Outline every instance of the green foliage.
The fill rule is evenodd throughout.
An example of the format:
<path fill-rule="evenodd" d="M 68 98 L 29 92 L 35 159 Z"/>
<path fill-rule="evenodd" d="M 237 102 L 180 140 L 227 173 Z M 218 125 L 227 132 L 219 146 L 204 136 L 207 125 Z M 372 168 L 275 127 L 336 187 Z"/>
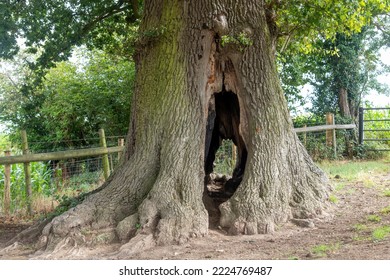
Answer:
<path fill-rule="evenodd" d="M 143 37 L 148 38 L 148 40 L 153 40 L 164 35 L 167 31 L 167 28 L 164 26 L 159 26 L 145 31 L 140 34 L 139 35 L 140 39 L 141 37 L 141 41 Z"/>
<path fill-rule="evenodd" d="M 326 121 L 325 114 L 321 115 L 317 114 L 309 114 L 307 115 L 302 115 L 298 116 L 293 119 L 293 124 L 295 128 L 300 128 L 305 126 L 305 125 L 309 127 L 310 126 L 322 125 L 325 124 Z"/>
<path fill-rule="evenodd" d="M 390 126 L 390 121 L 379 121 L 381 120 L 390 119 L 390 107 L 390 103 L 387 108 L 389 108 L 388 110 L 366 110 L 364 113 L 364 120 L 378 120 L 374 121 L 364 122 L 364 129 L 367 130 L 389 130 L 389 131 L 364 131 L 364 138 L 375 139 L 390 139 Z M 390 149 L 390 141 L 380 141 L 373 144 L 378 148 Z M 366 106 L 367 109 L 371 106 Z"/>
<path fill-rule="evenodd" d="M 317 113 L 321 113 L 330 112 L 339 113 L 343 116 L 351 116 L 353 121 L 357 119 L 358 111 L 362 98 L 372 90 L 377 90 L 381 93 L 385 92 L 385 86 L 378 82 L 377 76 L 382 73 L 384 69 L 378 59 L 379 53 L 379 48 L 384 45 L 378 43 L 379 39 L 374 39 L 377 32 L 373 26 L 366 26 L 360 33 L 356 33 L 349 36 L 342 34 L 337 34 L 335 40 L 330 40 L 319 43 L 320 47 L 326 50 L 338 50 L 334 55 L 320 56 L 312 59 L 313 64 L 311 68 L 312 77 L 309 81 L 314 88 L 314 96 L 312 97 L 313 111 Z M 346 111 L 339 103 L 342 90 L 346 93 L 349 111 Z"/>
<path fill-rule="evenodd" d="M 55 62 L 68 58 L 71 53 L 72 47 L 83 44 L 96 47 L 114 49 L 119 47 L 128 48 L 127 55 L 131 55 L 131 48 L 126 45 L 126 37 L 130 37 L 133 32 L 132 28 L 139 17 L 138 1 L 122 1 L 114 2 L 110 1 L 76 0 L 63 1 L 57 0 L 42 1 L 38 0 L 23 1 L 13 0 L 3 0 L 1 4 L 2 17 L 0 17 L 1 34 L 5 34 L 1 41 L 0 50 L 0 56 L 9 57 L 16 53 L 16 39 L 20 37 L 25 38 L 29 53 L 35 53 L 43 49 L 34 67 L 35 69 L 53 67 Z"/>
<path fill-rule="evenodd" d="M 225 35 L 221 36 L 221 46 L 224 47 L 228 44 L 230 44 L 237 45 L 240 51 L 243 51 L 244 48 L 253 45 L 253 40 L 244 32 L 242 32 L 237 35 Z"/>
<path fill-rule="evenodd" d="M 26 204 L 25 180 L 23 164 L 13 164 L 11 170 L 11 211 L 14 212 L 19 210 L 23 208 Z M 54 187 L 51 183 L 51 171 L 47 165 L 40 162 L 30 163 L 31 169 L 31 176 L 32 190 L 34 194 L 40 193 L 46 196 L 50 196 L 54 191 Z M 2 164 L 0 167 L 0 197 L 3 197 L 4 191 L 4 167 Z"/>
<path fill-rule="evenodd" d="M 13 57 L 17 53 L 19 49 L 17 45 L 16 38 L 15 34 L 9 31 L 17 29 L 16 23 L 13 18 L 12 14 L 13 10 L 11 5 L 9 5 L 8 1 L 0 1 L 0 17 L 1 21 L 0 28 L 0 57 L 9 58 Z"/>
<path fill-rule="evenodd" d="M 49 198 L 52 202 L 57 201 L 59 205 L 51 215 L 55 216 L 64 212 L 80 203 L 90 191 L 94 189 L 100 181 L 101 171 L 91 172 L 87 172 L 72 176 L 64 182 L 59 185 L 55 178 L 54 171 L 48 165 L 41 162 L 37 162 L 35 163 L 31 163 L 31 171 L 33 200 L 41 196 Z M 11 171 L 11 213 L 23 213 L 27 203 L 25 188 L 25 180 L 23 164 L 13 164 Z M 4 193 L 4 166 L 0 166 L 0 197 L 3 197 Z M 53 206 L 50 204 L 49 208 Z M 2 204 L 2 199 L 0 205 Z"/>
<path fill-rule="evenodd" d="M 214 162 L 214 172 L 216 173 L 228 175 L 232 175 L 235 166 L 235 162 L 233 158 L 233 142 L 230 140 L 223 140 L 221 145 L 217 151 Z"/>
<path fill-rule="evenodd" d="M 385 149 L 390 149 L 390 141 L 385 139 L 390 139 L 390 131 L 385 131 L 390 129 L 390 121 L 380 121 L 383 120 L 390 119 L 390 109 L 388 110 L 364 110 L 364 120 L 375 120 L 373 121 L 365 121 L 364 124 L 364 139 L 377 139 L 377 141 L 366 141 L 361 145 L 356 145 L 354 148 L 354 153 L 357 158 L 374 159 L 378 159 L 382 158 L 386 156 L 386 152 L 376 151 L 375 150 Z M 366 104 L 365 108 L 370 108 L 370 104 Z M 378 131 L 369 131 L 371 130 L 380 130 Z"/>
<path fill-rule="evenodd" d="M 24 37 L 31 53 L 44 48 L 37 62 L 41 66 L 52 66 L 54 62 L 65 59 L 70 55 L 71 47 L 83 44 L 102 49 L 111 50 L 120 49 L 124 53 L 131 54 L 134 40 L 128 39 L 135 36 L 134 32 L 141 14 L 143 1 L 138 0 L 113 2 L 106 0 L 97 2 L 92 0 L 69 0 L 65 1 L 53 0 L 44 1 L 34 0 L 29 1 L 3 0 L 1 4 L 1 28 L 2 39 L 0 56 L 9 57 L 17 52 L 16 37 Z M 363 26 L 367 24 L 374 15 L 389 12 L 389 4 L 380 0 L 354 1 L 327 0 L 321 1 L 304 1 L 296 0 L 284 2 L 271 0 L 267 0 L 266 8 L 270 23 L 277 26 L 280 34 L 286 35 L 280 43 L 282 49 L 292 41 L 293 49 L 307 53 L 313 50 L 313 42 L 318 39 L 319 34 L 326 39 L 333 38 L 336 33 L 348 33 L 359 32 Z M 294 36 L 294 41 L 290 38 Z"/>
<path fill-rule="evenodd" d="M 3 151 L 10 150 L 11 146 L 11 144 L 10 143 L 7 135 L 3 134 L 0 133 L 0 151 Z M 0 156 L 4 156 L 2 155 L 0 155 Z"/>
<path fill-rule="evenodd" d="M 378 0 L 356 1 L 323 0 L 321 1 L 307 1 L 295 0 L 278 2 L 280 1 L 266 0 L 269 8 L 269 13 L 276 22 L 280 33 L 285 35 L 279 42 L 281 51 L 286 50 L 289 46 L 289 52 L 308 54 L 318 50 L 316 44 L 319 37 L 323 40 L 332 40 L 339 33 L 349 35 L 360 32 L 364 26 L 370 23 L 373 17 L 382 14 L 387 14 L 390 10 L 390 4 L 386 1 Z"/>
<path fill-rule="evenodd" d="M 328 112 L 339 113 L 344 116 L 351 116 L 351 120 L 356 120 L 359 106 L 363 97 L 373 90 L 384 95 L 389 90 L 387 86 L 377 80 L 378 75 L 388 73 L 389 68 L 381 63 L 379 56 L 379 50 L 383 47 L 389 46 L 388 30 L 390 26 L 389 17 L 384 15 L 389 8 L 389 4 L 380 4 L 376 2 L 369 1 L 359 10 L 372 18 L 360 22 L 357 29 L 352 28 L 342 31 L 338 31 L 330 36 L 324 34 L 330 30 L 325 30 L 315 40 L 307 39 L 307 44 L 303 48 L 298 46 L 294 49 L 295 39 L 290 48 L 282 50 L 278 57 L 279 70 L 283 87 L 291 108 L 295 104 L 302 105 L 302 99 L 300 92 L 303 85 L 311 85 L 314 91 L 313 95 L 309 97 L 313 106 L 312 111 L 316 114 L 324 114 Z M 349 111 L 345 112 L 339 103 L 339 95 L 340 91 L 346 91 Z M 353 5 L 352 3 L 343 2 L 344 6 Z M 319 17 L 321 24 L 327 20 Z M 296 9 L 304 9 L 303 6 Z M 341 11 L 346 7 L 340 7 Z M 345 15 L 339 18 L 345 19 Z"/>
<path fill-rule="evenodd" d="M 32 125 L 32 120 L 40 117 L 40 106 L 45 100 L 45 96 L 32 90 L 39 85 L 48 68 L 56 66 L 56 62 L 66 60 L 70 56 L 73 47 L 85 45 L 90 49 L 99 49 L 111 54 L 131 60 L 136 44 L 141 37 L 155 38 L 165 33 L 164 26 L 157 26 L 138 35 L 139 20 L 143 11 L 143 0 L 120 1 L 68 0 L 64 1 L 56 0 L 41 1 L 37 0 L 24 1 L 12 0 L 5 0 L 0 3 L 0 57 L 13 58 L 19 49 L 17 38 L 22 38 L 29 54 L 34 54 L 36 58 L 25 63 L 34 71 L 33 80 L 23 83 L 24 97 L 16 99 L 22 109 L 20 115 L 14 117 L 20 127 L 21 122 L 27 123 L 23 118 L 29 116 L 29 123 L 45 134 L 43 125 L 38 120 Z M 304 102 L 297 88 L 309 78 L 302 75 L 308 72 L 301 69 L 307 66 L 307 55 L 314 53 L 330 58 L 335 59 L 341 53 L 342 49 L 336 51 L 334 46 L 327 48 L 324 44 L 331 45 L 340 38 L 357 34 L 376 19 L 375 25 L 380 27 L 385 20 L 385 16 L 379 19 L 378 15 L 387 14 L 390 10 L 388 1 L 377 0 L 355 1 L 328 0 L 318 1 L 303 1 L 299 0 L 283 1 L 267 0 L 265 7 L 269 29 L 276 38 L 280 38 L 278 42 L 279 57 L 281 61 L 281 75 L 288 100 L 295 102 Z M 245 32 L 229 36 L 223 36 L 222 45 L 229 43 L 237 44 L 240 49 L 252 45 L 252 40 Z M 331 95 L 323 98 L 322 104 L 336 105 Z"/>
<path fill-rule="evenodd" d="M 20 91 L 9 91 L 4 89 L 3 95 L 6 101 L 1 106 L 10 106 L 10 110 L 5 109 L 0 118 L 11 123 L 10 129 L 12 133 L 11 138 L 15 143 L 20 143 L 20 129 L 27 129 L 31 150 L 49 150 L 92 145 L 88 139 L 97 137 L 97 130 L 104 127 L 107 135 L 125 135 L 127 130 L 130 111 L 130 105 L 135 73 L 134 63 L 125 59 L 117 58 L 99 51 L 87 52 L 81 49 L 76 57 L 77 62 L 60 62 L 46 74 L 43 84 L 32 93 L 27 96 Z"/>

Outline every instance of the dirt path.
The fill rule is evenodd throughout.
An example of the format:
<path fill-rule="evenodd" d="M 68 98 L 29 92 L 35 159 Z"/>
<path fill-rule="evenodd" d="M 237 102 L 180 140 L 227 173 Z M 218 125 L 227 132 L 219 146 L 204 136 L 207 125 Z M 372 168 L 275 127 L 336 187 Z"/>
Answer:
<path fill-rule="evenodd" d="M 249 236 L 228 236 L 221 230 L 211 230 L 206 238 L 195 239 L 183 246 L 164 246 L 145 251 L 133 257 L 135 259 L 390 259 L 390 174 L 375 174 L 367 183 L 363 180 L 351 183 L 342 179 L 332 179 L 336 189 L 331 197 L 332 205 L 328 210 L 329 216 L 320 220 L 314 220 L 314 227 L 306 228 L 299 227 L 291 223 L 286 224 L 281 227 L 273 234 Z M 120 245 L 108 246 L 85 250 L 78 258 L 83 259 L 110 259 L 110 256 Z M 19 225 L 3 223 L 0 218 L 0 249 L 4 246 L 5 242 L 28 225 Z M 3 254 L 0 258 L 5 259 L 11 259 L 30 258 L 31 249 L 23 246 L 21 250 Z"/>

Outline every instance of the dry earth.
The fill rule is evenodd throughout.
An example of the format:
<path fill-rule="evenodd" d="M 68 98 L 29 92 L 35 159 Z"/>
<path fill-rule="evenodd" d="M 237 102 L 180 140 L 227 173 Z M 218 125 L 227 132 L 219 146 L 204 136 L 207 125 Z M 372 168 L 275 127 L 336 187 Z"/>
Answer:
<path fill-rule="evenodd" d="M 342 178 L 331 179 L 336 187 L 331 197 L 332 205 L 328 210 L 329 216 L 318 220 L 314 220 L 310 227 L 300 227 L 292 223 L 284 224 L 273 234 L 249 236 L 230 236 L 220 229 L 212 229 L 207 237 L 195 239 L 184 245 L 167 246 L 150 249 L 130 258 L 135 259 L 290 259 L 390 259 L 390 168 L 388 174 L 374 174 L 366 180 L 358 180 L 351 182 Z M 0 219 L 0 259 L 27 259 L 35 257 L 30 246 L 21 246 L 13 250 L 4 250 L 5 243 L 22 230 L 29 224 L 18 224 Z M 115 251 L 121 246 L 117 244 L 85 249 L 77 255 L 77 259 L 115 259 Z"/>

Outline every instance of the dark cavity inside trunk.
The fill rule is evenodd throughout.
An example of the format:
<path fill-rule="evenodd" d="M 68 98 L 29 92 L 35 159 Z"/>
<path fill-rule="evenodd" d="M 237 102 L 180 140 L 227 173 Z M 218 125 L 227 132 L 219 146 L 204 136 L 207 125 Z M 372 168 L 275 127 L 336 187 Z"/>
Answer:
<path fill-rule="evenodd" d="M 209 104 L 207 125 L 206 130 L 205 157 L 205 169 L 206 179 L 205 181 L 207 185 L 214 185 L 214 188 L 207 188 L 209 196 L 222 201 L 232 196 L 240 184 L 244 174 L 247 157 L 247 150 L 239 129 L 240 121 L 240 108 L 239 101 L 236 94 L 223 88 L 221 92 L 215 93 L 211 96 Z M 213 173 L 216 154 L 221 145 L 223 140 L 231 140 L 237 148 L 237 159 L 235 167 L 231 176 L 216 177 L 211 175 Z"/>

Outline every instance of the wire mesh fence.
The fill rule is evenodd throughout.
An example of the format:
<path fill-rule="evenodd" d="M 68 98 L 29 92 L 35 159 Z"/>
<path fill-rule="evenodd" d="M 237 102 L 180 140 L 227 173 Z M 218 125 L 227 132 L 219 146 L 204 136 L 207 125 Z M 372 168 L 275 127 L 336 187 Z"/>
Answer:
<path fill-rule="evenodd" d="M 28 163 L 29 173 L 26 173 L 26 164 L 21 163 L 9 164 L 0 164 L 0 215 L 24 215 L 40 213 L 44 212 L 48 213 L 63 200 L 69 197 L 73 197 L 90 191 L 98 187 L 105 181 L 104 170 L 104 160 L 108 160 L 108 164 L 111 174 L 118 165 L 121 157 L 121 152 L 111 152 L 105 155 L 93 156 L 80 158 L 76 157 L 68 159 L 50 160 L 41 160 Z M 63 151 L 68 152 L 73 152 L 76 150 L 65 149 L 66 145 L 56 142 L 29 142 L 30 148 L 27 154 L 38 155 L 43 155 L 42 153 Z M 84 149 L 101 147 L 100 138 L 80 140 L 85 144 L 77 146 L 77 149 Z M 124 146 L 124 137 L 120 136 L 110 136 L 105 138 L 107 147 Z M 11 150 L 12 154 L 6 153 L 10 157 L 25 154 L 21 149 L 16 147 Z M 29 185 L 31 196 L 27 190 L 27 185 Z M 28 175 L 29 183 L 25 180 Z M 72 143 L 76 143 L 78 140 L 73 140 Z M 89 145 L 85 145 L 88 141 Z M 50 149 L 47 147 L 55 147 Z"/>

